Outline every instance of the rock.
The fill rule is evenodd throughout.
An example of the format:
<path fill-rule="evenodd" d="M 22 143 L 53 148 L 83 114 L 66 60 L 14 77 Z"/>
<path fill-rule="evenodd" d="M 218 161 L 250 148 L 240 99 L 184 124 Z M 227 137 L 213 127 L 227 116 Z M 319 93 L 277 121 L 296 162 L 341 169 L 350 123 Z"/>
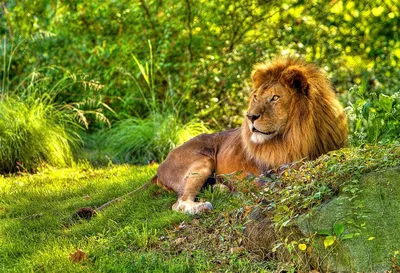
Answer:
<path fill-rule="evenodd" d="M 279 233 L 274 230 L 273 223 L 267 216 L 261 217 L 258 211 L 249 214 L 250 218 L 245 230 L 247 241 L 246 247 L 256 253 L 260 253 L 265 258 L 273 258 L 283 262 L 289 262 L 291 257 L 284 246 L 274 250 L 273 248 L 278 239 L 289 235 L 288 242 L 314 236 L 314 240 L 308 251 L 297 250 L 297 254 L 300 270 L 306 271 L 317 269 L 322 272 L 386 272 L 392 270 L 394 253 L 400 250 L 400 167 L 375 172 L 363 176 L 357 185 L 360 190 L 355 197 L 346 193 L 344 189 L 348 189 L 349 183 L 344 183 L 340 190 L 340 194 L 327 202 L 314 209 L 308 215 L 304 215 L 298 218 L 295 225 Z M 335 242 L 331 246 L 324 247 L 324 241 L 328 236 L 336 236 Z M 326 235 L 314 235 L 318 232 Z"/>
<path fill-rule="evenodd" d="M 186 238 L 182 237 L 175 239 L 172 244 L 176 246 L 178 246 L 185 242 L 186 240 Z"/>
<path fill-rule="evenodd" d="M 343 233 L 338 238 L 334 245 L 325 249 L 322 242 L 327 236 L 317 236 L 316 247 L 313 254 L 319 257 L 319 266 L 325 270 L 337 272 L 380 272 L 389 271 L 392 266 L 392 259 L 394 251 L 400 251 L 400 167 L 391 169 L 373 172 L 366 175 L 360 180 L 359 185 L 360 192 L 356 198 L 350 199 L 348 195 L 342 194 L 313 211 L 312 216 L 300 218 L 296 223 L 303 234 L 309 235 L 322 230 L 330 230 L 334 236 L 333 224 L 343 224 L 345 228 Z M 354 234 L 352 238 L 344 239 L 345 234 Z"/>

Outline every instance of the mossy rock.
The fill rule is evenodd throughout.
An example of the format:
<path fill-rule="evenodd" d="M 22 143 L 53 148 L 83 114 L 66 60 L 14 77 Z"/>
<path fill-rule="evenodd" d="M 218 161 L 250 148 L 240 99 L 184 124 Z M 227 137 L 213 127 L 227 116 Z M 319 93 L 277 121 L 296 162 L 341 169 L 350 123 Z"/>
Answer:
<path fill-rule="evenodd" d="M 333 225 L 344 225 L 344 231 L 332 245 L 325 248 L 323 242 L 327 235 L 316 235 L 313 247 L 313 259 L 319 268 L 331 272 L 384 272 L 392 269 L 394 252 L 400 250 L 400 167 L 372 172 L 362 177 L 357 186 L 360 190 L 354 198 L 344 192 L 345 186 L 340 189 L 342 193 L 314 210 L 311 215 L 302 217 L 297 221 L 297 225 L 302 233 L 307 236 L 323 231 L 329 231 L 335 236 Z M 353 234 L 353 238 L 345 239 L 345 234 Z M 348 189 L 348 183 L 344 183 Z"/>
<path fill-rule="evenodd" d="M 298 218 L 295 225 L 277 232 L 273 223 L 268 216 L 258 210 L 253 211 L 248 217 L 248 222 L 245 233 L 247 237 L 247 248 L 267 259 L 272 258 L 284 263 L 292 263 L 295 256 L 298 269 L 305 272 L 314 269 L 324 272 L 385 272 L 392 270 L 394 253 L 400 250 L 400 166 L 395 168 L 372 172 L 363 176 L 360 180 L 350 181 L 343 181 L 339 194 L 325 203 L 315 208 L 309 213 Z M 307 245 L 307 251 L 301 251 L 295 247 L 290 253 L 284 246 L 274 250 L 277 241 L 281 241 L 285 237 L 287 242 L 305 242 L 304 238 L 314 238 Z M 336 238 L 332 245 L 325 247 L 324 242 L 328 235 L 335 236 Z M 335 235 L 334 225 L 343 227 L 337 236 Z M 320 236 L 316 233 L 326 233 Z"/>

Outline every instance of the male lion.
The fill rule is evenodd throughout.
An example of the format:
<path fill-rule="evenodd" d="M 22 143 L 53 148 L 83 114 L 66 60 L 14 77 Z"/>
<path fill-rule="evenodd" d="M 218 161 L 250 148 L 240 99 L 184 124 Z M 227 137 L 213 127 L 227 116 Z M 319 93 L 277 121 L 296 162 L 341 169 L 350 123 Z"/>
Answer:
<path fill-rule="evenodd" d="M 159 167 L 153 181 L 164 188 L 175 191 L 178 195 L 178 199 L 172 208 L 177 211 L 195 214 L 213 209 L 209 202 L 195 202 L 195 198 L 210 175 L 227 174 L 242 171 L 242 177 L 249 174 L 259 175 L 270 169 L 305 158 L 314 159 L 324 153 L 340 148 L 345 144 L 347 136 L 347 121 L 345 113 L 336 97 L 326 76 L 315 66 L 293 58 L 275 59 L 270 65 L 261 64 L 256 66 L 252 74 L 253 90 L 250 95 L 250 101 L 244 122 L 240 128 L 213 134 L 202 134 L 188 141 L 170 152 L 166 159 Z"/>

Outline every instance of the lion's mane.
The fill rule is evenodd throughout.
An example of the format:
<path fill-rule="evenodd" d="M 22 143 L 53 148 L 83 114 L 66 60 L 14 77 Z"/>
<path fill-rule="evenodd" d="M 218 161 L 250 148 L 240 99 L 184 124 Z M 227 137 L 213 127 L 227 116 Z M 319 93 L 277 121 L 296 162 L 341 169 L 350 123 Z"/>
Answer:
<path fill-rule="evenodd" d="M 296 161 L 305 158 L 310 159 L 314 159 L 323 154 L 343 147 L 347 138 L 347 121 L 345 113 L 336 96 L 325 74 L 317 67 L 300 60 L 292 58 L 286 58 L 284 59 L 276 59 L 270 64 L 260 64 L 256 66 L 252 74 L 253 88 L 257 88 L 268 81 L 271 83 L 276 82 L 281 82 L 284 86 L 295 85 L 301 86 L 307 84 L 307 94 L 294 93 L 291 101 L 288 120 L 284 134 L 262 144 L 256 144 L 250 141 L 250 130 L 245 121 L 241 128 L 241 137 L 247 156 L 252 159 L 262 168 L 274 168 L 286 163 Z M 301 75 L 291 75 L 285 72 L 288 68 Z"/>

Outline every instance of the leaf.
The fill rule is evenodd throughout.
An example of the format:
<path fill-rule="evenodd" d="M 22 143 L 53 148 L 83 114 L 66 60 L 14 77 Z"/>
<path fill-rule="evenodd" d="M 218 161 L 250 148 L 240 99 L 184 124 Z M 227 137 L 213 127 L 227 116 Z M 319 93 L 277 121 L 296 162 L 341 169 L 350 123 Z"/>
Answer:
<path fill-rule="evenodd" d="M 305 244 L 299 244 L 298 247 L 300 250 L 305 251 L 307 249 L 307 245 Z"/>
<path fill-rule="evenodd" d="M 370 241 L 371 241 L 375 239 L 375 237 L 372 237 L 372 236 L 367 239 Z"/>
<path fill-rule="evenodd" d="M 328 236 L 332 235 L 330 231 L 328 230 L 320 230 L 316 233 L 319 235 L 324 235 Z"/>
<path fill-rule="evenodd" d="M 79 249 L 78 248 L 75 252 L 70 254 L 70 260 L 75 263 L 78 263 L 83 261 L 87 259 L 87 254 L 81 250 Z"/>
<path fill-rule="evenodd" d="M 393 97 L 382 94 L 380 94 L 379 97 L 379 106 L 384 109 L 387 113 L 390 113 L 392 109 L 392 106 L 394 101 Z"/>
<path fill-rule="evenodd" d="M 344 232 L 344 225 L 341 223 L 335 223 L 333 228 L 334 230 L 335 235 L 338 237 Z"/>
<path fill-rule="evenodd" d="M 350 234 L 345 234 L 342 238 L 342 240 L 350 239 L 354 237 L 354 234 L 352 233 L 348 233 Z"/>
<path fill-rule="evenodd" d="M 332 245 L 336 240 L 336 236 L 327 236 L 324 241 L 324 244 L 325 248 L 326 248 Z"/>

